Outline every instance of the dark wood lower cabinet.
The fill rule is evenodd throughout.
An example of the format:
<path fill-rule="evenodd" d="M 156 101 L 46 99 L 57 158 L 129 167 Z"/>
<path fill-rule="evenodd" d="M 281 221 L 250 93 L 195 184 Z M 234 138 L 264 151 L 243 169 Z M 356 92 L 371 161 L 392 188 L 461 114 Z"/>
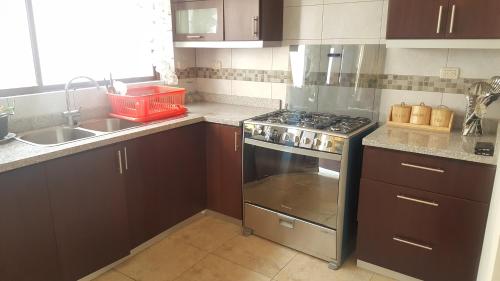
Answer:
<path fill-rule="evenodd" d="M 207 208 L 207 202 L 211 208 L 224 214 L 241 219 L 241 128 L 235 127 L 200 123 L 163 132 L 49 161 L 45 163 L 0 174 L 0 281 L 73 281 L 92 273 L 128 255 L 131 250 L 178 223 Z"/>
<path fill-rule="evenodd" d="M 431 157 L 379 149 L 377 154 L 373 154 L 374 149 L 366 147 L 364 157 L 363 177 L 361 181 L 358 214 L 358 240 L 357 251 L 358 259 L 423 280 L 440 280 L 472 281 L 476 279 L 489 206 L 488 202 L 475 201 L 457 197 L 467 193 L 472 198 L 489 198 L 487 192 L 492 190 L 483 183 L 491 181 L 491 178 L 481 179 L 476 187 L 472 184 L 455 188 L 444 184 L 452 181 L 451 177 L 463 177 L 450 167 L 460 165 L 452 160 L 440 161 Z M 421 165 L 437 165 L 447 171 L 443 175 L 441 190 L 447 191 L 441 194 L 424 189 L 420 184 L 425 181 L 438 191 L 437 186 L 424 175 L 417 177 L 408 172 L 397 171 L 396 165 L 391 165 L 395 154 L 401 155 L 396 162 L 414 160 Z M 407 175 L 408 186 L 401 185 L 401 174 Z M 399 176 L 390 175 L 390 171 L 399 173 Z M 382 169 L 380 160 L 385 163 Z M 472 164 L 464 163 L 465 167 Z M 421 173 L 417 170 L 411 173 Z M 410 179 L 416 183 L 409 183 Z M 427 171 L 432 174 L 436 172 Z"/>
<path fill-rule="evenodd" d="M 241 128 L 230 126 L 214 124 L 207 124 L 206 142 L 207 184 L 207 200 L 208 208 L 218 212 L 238 219 L 242 219 L 242 157 Z"/>
<path fill-rule="evenodd" d="M 49 197 L 47 190 L 43 166 L 36 165 L 1 174 L 0 175 L 0 280 L 13 281 L 56 281 L 61 280 L 54 229 L 50 208 Z"/>
<path fill-rule="evenodd" d="M 131 240 L 132 247 L 136 247 L 178 223 L 190 217 L 206 208 L 204 124 L 196 124 L 144 137 L 123 144 L 127 151 L 128 168 L 125 172 Z"/>
<path fill-rule="evenodd" d="M 129 232 L 126 201 L 123 175 L 120 173 L 118 152 L 122 148 L 118 146 L 110 146 L 46 162 L 45 166 L 58 250 L 64 280 L 73 281 L 85 276 L 128 255 L 130 250 Z"/>

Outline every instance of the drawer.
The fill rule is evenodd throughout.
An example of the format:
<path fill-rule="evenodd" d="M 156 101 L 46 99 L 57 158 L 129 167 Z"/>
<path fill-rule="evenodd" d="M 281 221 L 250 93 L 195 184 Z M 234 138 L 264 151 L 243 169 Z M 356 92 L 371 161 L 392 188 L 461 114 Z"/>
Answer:
<path fill-rule="evenodd" d="M 427 280 L 475 280 L 479 263 L 481 248 L 488 211 L 487 204 L 427 192 L 366 179 L 361 180 L 358 216 L 358 258 L 365 261 L 417 278 Z"/>
<path fill-rule="evenodd" d="M 469 162 L 397 151 L 370 147 L 365 147 L 363 161 L 363 165 L 362 178 L 377 180 L 397 185 L 410 187 L 442 194 L 487 203 L 490 201 L 494 180 L 496 168 L 493 166 Z"/>
<path fill-rule="evenodd" d="M 336 231 L 309 223 L 304 221 L 275 212 L 251 204 L 245 203 L 244 210 L 244 226 L 252 229 L 255 234 L 289 247 L 298 250 L 327 261 L 337 260 L 336 242 Z"/>

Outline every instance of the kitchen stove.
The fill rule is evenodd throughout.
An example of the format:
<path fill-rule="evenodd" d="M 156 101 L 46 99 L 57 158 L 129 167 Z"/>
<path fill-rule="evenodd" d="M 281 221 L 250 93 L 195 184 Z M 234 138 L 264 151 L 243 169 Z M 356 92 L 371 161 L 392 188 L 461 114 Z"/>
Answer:
<path fill-rule="evenodd" d="M 292 146 L 334 153 L 342 153 L 343 145 L 345 139 L 362 130 L 374 126 L 374 122 L 367 118 L 359 117 L 352 117 L 344 115 L 337 115 L 329 113 L 316 113 L 297 111 L 280 110 L 245 121 L 245 137 Z"/>
<path fill-rule="evenodd" d="M 324 113 L 281 110 L 255 117 L 244 122 L 243 178 L 243 204 L 244 216 L 243 220 L 244 232 L 248 234 L 252 233 L 328 261 L 331 268 L 337 269 L 353 250 L 355 241 L 357 200 L 361 167 L 362 138 L 375 129 L 376 123 L 366 118 L 354 117 Z"/>

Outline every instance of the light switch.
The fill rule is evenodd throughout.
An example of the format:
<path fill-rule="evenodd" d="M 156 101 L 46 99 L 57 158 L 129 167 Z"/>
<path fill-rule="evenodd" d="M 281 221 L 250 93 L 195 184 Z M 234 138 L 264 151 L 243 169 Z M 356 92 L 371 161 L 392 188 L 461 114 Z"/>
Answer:
<path fill-rule="evenodd" d="M 440 69 L 440 78 L 443 79 L 458 79 L 459 77 L 460 72 L 460 68 L 456 67 L 445 67 Z"/>

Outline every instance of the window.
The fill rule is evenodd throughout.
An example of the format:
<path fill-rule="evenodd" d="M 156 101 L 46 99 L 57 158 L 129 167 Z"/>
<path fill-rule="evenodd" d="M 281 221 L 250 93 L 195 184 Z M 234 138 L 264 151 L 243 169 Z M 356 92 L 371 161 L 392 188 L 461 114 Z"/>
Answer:
<path fill-rule="evenodd" d="M 26 9 L 24 1 L 16 0 L 0 0 L 0 38 L 3 38 L 0 42 L 0 89 L 36 86 L 36 79 L 33 61 L 27 17 L 26 16 Z"/>
<path fill-rule="evenodd" d="M 37 86 L 41 90 L 66 83 L 71 78 L 81 75 L 89 76 L 97 80 L 102 80 L 109 77 L 110 72 L 115 79 L 134 78 L 153 79 L 154 58 L 151 52 L 155 50 L 154 42 L 161 42 L 170 46 L 161 46 L 162 54 L 167 50 L 173 54 L 173 40 L 155 40 L 154 31 L 161 29 L 157 26 L 161 21 L 156 10 L 161 9 L 163 21 L 168 20 L 160 36 L 171 37 L 171 30 L 169 5 L 161 2 L 170 2 L 162 0 L 19 0 L 1 0 L 0 5 L 0 34 L 2 41 L 0 48 L 0 95 L 3 89 L 22 88 Z M 164 62 L 170 58 L 163 58 Z"/>

